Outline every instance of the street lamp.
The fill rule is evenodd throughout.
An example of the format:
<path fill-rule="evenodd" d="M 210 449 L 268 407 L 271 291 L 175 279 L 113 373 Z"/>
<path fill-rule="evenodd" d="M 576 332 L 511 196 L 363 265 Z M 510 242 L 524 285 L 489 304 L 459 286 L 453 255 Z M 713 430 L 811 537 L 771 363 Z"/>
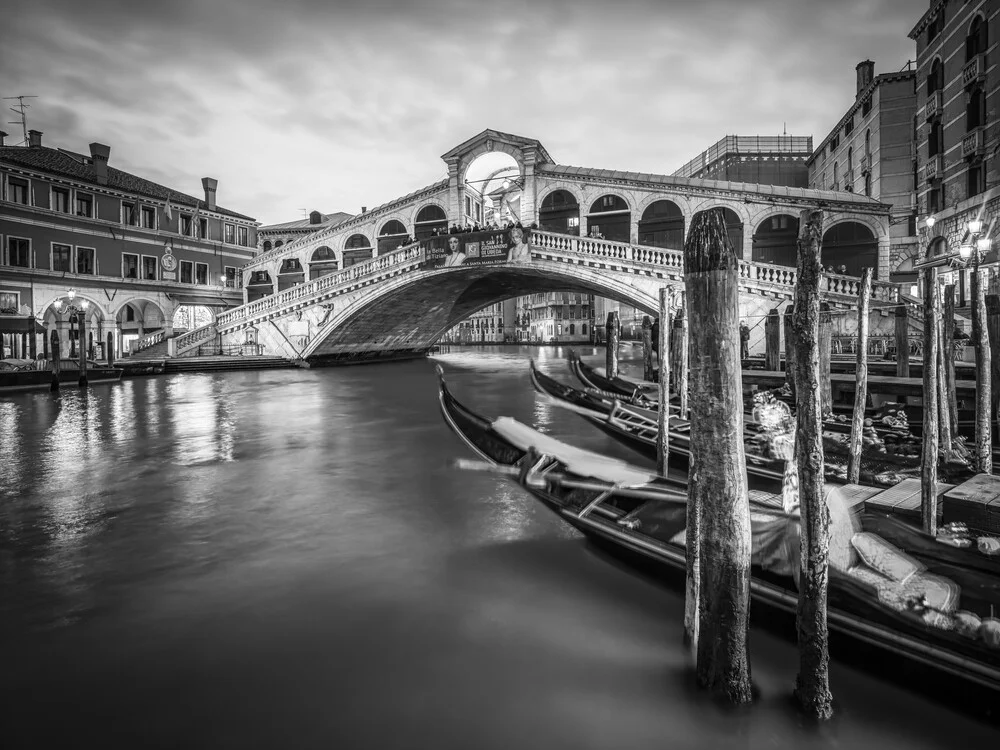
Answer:
<path fill-rule="evenodd" d="M 77 328 L 80 341 L 79 363 L 80 374 L 78 384 L 82 387 L 87 385 L 87 353 L 85 344 L 86 338 L 86 312 L 89 306 L 89 300 L 81 299 L 77 304 L 75 290 L 71 288 L 66 293 L 69 302 L 64 303 L 62 299 L 55 301 L 54 306 L 57 312 L 62 313 L 64 309 L 68 313 L 70 321 L 70 348 L 69 359 L 76 358 L 76 340 L 74 336 L 73 323 L 77 321 Z M 60 365 L 59 359 L 53 351 L 53 389 L 58 389 L 58 384 Z"/>

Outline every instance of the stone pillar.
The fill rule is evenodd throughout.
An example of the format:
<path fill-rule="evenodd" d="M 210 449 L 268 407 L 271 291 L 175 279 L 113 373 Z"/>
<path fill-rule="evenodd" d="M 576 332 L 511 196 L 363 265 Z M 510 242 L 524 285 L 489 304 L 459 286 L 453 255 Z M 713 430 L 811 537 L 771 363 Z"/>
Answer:
<path fill-rule="evenodd" d="M 523 164 L 523 185 L 520 206 L 521 223 L 526 227 L 537 220 L 537 188 L 535 172 L 536 153 L 534 148 L 528 147 L 522 150 Z"/>
<path fill-rule="evenodd" d="M 461 187 L 459 184 L 459 161 L 457 157 L 453 157 L 446 161 L 448 168 L 448 185 L 447 212 L 449 225 L 457 222 L 459 217 L 463 212 L 463 207 L 461 205 Z"/>

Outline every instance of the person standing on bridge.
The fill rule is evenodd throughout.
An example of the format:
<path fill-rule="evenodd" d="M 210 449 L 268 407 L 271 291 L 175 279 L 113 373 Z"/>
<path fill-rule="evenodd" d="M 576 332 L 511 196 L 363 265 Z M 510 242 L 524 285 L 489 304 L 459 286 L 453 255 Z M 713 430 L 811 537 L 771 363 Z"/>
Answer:
<path fill-rule="evenodd" d="M 446 255 L 444 267 L 452 267 L 462 265 L 466 258 L 466 254 L 461 251 L 460 242 L 459 238 L 455 235 L 449 235 L 448 242 L 448 254 Z"/>
<path fill-rule="evenodd" d="M 740 335 L 740 341 L 741 359 L 749 359 L 749 347 L 750 329 L 747 324 L 746 320 L 741 320 L 739 329 Z"/>

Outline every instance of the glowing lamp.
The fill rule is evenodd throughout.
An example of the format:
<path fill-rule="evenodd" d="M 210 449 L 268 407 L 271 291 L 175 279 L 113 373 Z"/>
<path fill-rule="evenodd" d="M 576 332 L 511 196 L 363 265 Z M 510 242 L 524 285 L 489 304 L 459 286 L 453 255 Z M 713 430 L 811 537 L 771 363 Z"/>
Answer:
<path fill-rule="evenodd" d="M 915 297 L 919 296 L 919 292 L 918 285 L 915 284 L 910 286 L 910 295 L 914 297 Z"/>
<path fill-rule="evenodd" d="M 69 298 L 71 302 L 75 297 L 76 293 L 74 289 L 72 289 L 72 288 L 68 290 L 67 295 Z"/>
<path fill-rule="evenodd" d="M 988 237 L 982 237 L 977 240 L 977 248 L 981 254 L 985 254 L 990 251 L 991 241 Z"/>
<path fill-rule="evenodd" d="M 977 234 L 981 232 L 983 222 L 979 219 L 974 219 L 969 221 L 967 226 L 969 232 L 973 234 Z"/>
<path fill-rule="evenodd" d="M 87 310 L 87 309 L 89 305 L 89 301 L 85 299 L 84 298 L 81 302 L 81 307 L 84 311 Z"/>
<path fill-rule="evenodd" d="M 971 245 L 964 244 L 959 247 L 959 254 L 961 258 L 966 259 L 970 258 L 972 253 L 972 249 L 973 249 Z"/>
<path fill-rule="evenodd" d="M 932 229 L 936 222 L 935 216 L 928 216 L 925 221 L 926 225 L 928 229 Z"/>
<path fill-rule="evenodd" d="M 57 311 L 61 311 L 63 304 L 62 300 L 57 300 L 54 304 L 54 306 Z"/>

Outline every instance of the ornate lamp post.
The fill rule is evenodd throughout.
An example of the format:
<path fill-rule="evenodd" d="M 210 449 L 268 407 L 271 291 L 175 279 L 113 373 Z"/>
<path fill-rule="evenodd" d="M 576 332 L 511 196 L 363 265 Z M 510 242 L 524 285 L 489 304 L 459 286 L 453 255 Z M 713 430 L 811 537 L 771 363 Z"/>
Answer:
<path fill-rule="evenodd" d="M 54 304 L 56 311 L 62 313 L 64 309 L 68 313 L 70 321 L 70 348 L 69 359 L 76 358 L 76 339 L 74 338 L 73 323 L 77 322 L 77 330 L 80 341 L 79 354 L 79 363 L 80 375 L 78 384 L 82 387 L 87 385 L 87 359 L 86 336 L 86 312 L 89 306 L 89 300 L 81 299 L 78 305 L 75 300 L 76 292 L 71 287 L 66 294 L 68 301 L 57 300 Z"/>

